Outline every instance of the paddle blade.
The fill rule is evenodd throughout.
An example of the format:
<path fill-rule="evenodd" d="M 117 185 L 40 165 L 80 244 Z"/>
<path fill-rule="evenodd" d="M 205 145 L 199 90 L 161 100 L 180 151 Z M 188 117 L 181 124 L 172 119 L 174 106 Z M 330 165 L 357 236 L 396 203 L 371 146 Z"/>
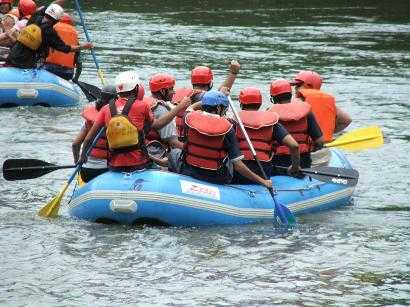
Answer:
<path fill-rule="evenodd" d="M 378 148 L 384 144 L 382 130 L 377 126 L 371 126 L 367 127 L 355 129 L 344 134 L 332 142 L 325 144 L 325 147 L 335 147 L 346 150 L 351 151 L 356 151 L 368 149 L 373 148 Z"/>
<path fill-rule="evenodd" d="M 3 164 L 3 175 L 4 179 L 9 181 L 30 179 L 37 178 L 52 171 L 56 169 L 50 168 L 55 166 L 55 165 L 41 160 L 33 159 L 7 159 Z M 47 167 L 47 169 L 43 169 L 43 167 Z"/>
<path fill-rule="evenodd" d="M 348 186 L 356 186 L 358 182 L 359 176 L 359 172 L 354 169 L 341 168 L 335 167 L 322 166 L 317 168 L 310 168 L 302 169 L 302 173 L 323 182 L 336 184 Z"/>
<path fill-rule="evenodd" d="M 278 204 L 275 208 L 275 213 L 279 218 L 281 222 L 282 225 L 291 226 L 295 226 L 297 223 L 296 217 L 294 215 L 290 210 L 289 208 L 282 204 L 278 203 Z"/>
<path fill-rule="evenodd" d="M 80 81 L 78 81 L 76 82 L 86 97 L 87 100 L 91 102 L 92 102 L 100 98 L 101 96 L 101 89 L 96 86 Z"/>
<path fill-rule="evenodd" d="M 53 218 L 57 216 L 59 211 L 60 205 L 63 197 L 70 183 L 66 183 L 62 191 L 56 196 L 48 203 L 42 208 L 39 210 L 38 215 L 42 217 L 51 218 Z"/>

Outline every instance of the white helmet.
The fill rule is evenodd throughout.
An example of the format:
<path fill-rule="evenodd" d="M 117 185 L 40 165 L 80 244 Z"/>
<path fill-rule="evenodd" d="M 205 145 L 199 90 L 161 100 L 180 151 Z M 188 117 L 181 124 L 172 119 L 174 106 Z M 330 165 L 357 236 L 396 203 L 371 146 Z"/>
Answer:
<path fill-rule="evenodd" d="M 134 90 L 137 85 L 139 85 L 140 81 L 139 76 L 136 71 L 127 71 L 119 73 L 115 80 L 115 84 L 117 93 L 126 92 Z"/>
<path fill-rule="evenodd" d="M 51 3 L 47 8 L 45 12 L 45 14 L 49 16 L 55 20 L 59 20 L 62 16 L 64 12 L 64 9 L 59 5 L 55 3 Z"/>

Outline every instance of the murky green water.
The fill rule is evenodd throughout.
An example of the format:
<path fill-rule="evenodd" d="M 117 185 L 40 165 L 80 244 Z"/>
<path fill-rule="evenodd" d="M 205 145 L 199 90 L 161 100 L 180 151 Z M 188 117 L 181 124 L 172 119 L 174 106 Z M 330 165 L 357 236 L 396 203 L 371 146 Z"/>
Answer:
<path fill-rule="evenodd" d="M 410 84 L 410 3 L 404 0 L 379 3 L 371 1 L 293 1 L 288 4 L 284 1 L 202 1 L 196 5 L 191 1 L 152 1 L 142 4 L 138 1 L 95 1 L 87 3 L 84 9 L 90 33 L 97 46 L 96 52 L 102 68 L 110 80 L 121 70 L 136 68 L 145 82 L 155 72 L 166 71 L 175 75 L 179 86 L 188 85 L 189 70 L 197 64 L 211 65 L 216 77 L 216 84 L 221 84 L 227 72 L 227 60 L 235 58 L 243 64 L 232 93 L 237 95 L 241 87 L 254 85 L 262 89 L 268 102 L 268 83 L 276 77 L 292 78 L 300 69 L 315 69 L 325 78 L 324 89 L 337 97 L 338 104 L 355 118 L 351 128 L 375 125 L 383 127 L 387 143 L 383 148 L 348 154 L 361 176 L 353 207 L 301 218 L 302 228 L 285 236 L 276 235 L 270 225 L 205 229 L 143 228 L 98 225 L 71 219 L 64 210 L 61 218 L 51 221 L 38 218 L 35 213 L 62 188 L 68 172 L 58 171 L 31 181 L 9 182 L 0 179 L 0 305 L 65 306 L 180 305 L 184 306 L 217 305 L 410 305 L 410 199 L 409 161 L 410 143 Z M 80 108 L 66 109 L 20 108 L 0 110 L 0 162 L 7 158 L 31 157 L 64 164 L 71 164 L 71 142 L 81 125 Z M 98 85 L 94 66 L 88 55 L 82 80 Z"/>

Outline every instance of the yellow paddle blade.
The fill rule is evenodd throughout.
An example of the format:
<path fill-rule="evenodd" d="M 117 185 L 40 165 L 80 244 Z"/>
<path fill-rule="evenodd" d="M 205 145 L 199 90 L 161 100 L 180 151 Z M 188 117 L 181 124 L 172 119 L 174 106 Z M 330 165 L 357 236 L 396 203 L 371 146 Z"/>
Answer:
<path fill-rule="evenodd" d="M 39 211 L 38 215 L 42 217 L 53 218 L 57 216 L 60 207 L 61 201 L 70 183 L 66 183 L 62 191 L 56 196 L 47 204 L 42 208 Z"/>
<path fill-rule="evenodd" d="M 102 84 L 105 85 L 106 85 L 106 84 L 103 72 L 100 68 L 98 71 L 97 69 L 97 73 L 99 77 Z"/>
<path fill-rule="evenodd" d="M 346 150 L 351 151 L 356 151 L 368 149 L 373 148 L 378 148 L 384 144 L 383 139 L 383 135 L 380 127 L 376 126 L 367 127 L 355 129 L 344 134 L 332 142 L 325 144 L 325 147 L 335 147 Z"/>

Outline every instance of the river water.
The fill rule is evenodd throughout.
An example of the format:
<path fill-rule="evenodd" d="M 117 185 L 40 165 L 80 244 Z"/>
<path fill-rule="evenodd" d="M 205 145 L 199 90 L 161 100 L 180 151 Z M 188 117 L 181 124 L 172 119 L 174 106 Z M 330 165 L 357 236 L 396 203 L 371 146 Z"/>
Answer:
<path fill-rule="evenodd" d="M 395 1 L 323 1 L 254 1 L 184 1 L 153 1 L 142 3 L 138 1 L 88 1 L 83 9 L 102 69 L 111 81 L 120 70 L 136 68 L 146 84 L 150 75 L 156 72 L 169 72 L 175 75 L 178 86 L 189 85 L 189 71 L 198 64 L 210 65 L 214 71 L 216 84 L 220 84 L 226 75 L 228 59 L 238 59 L 243 66 L 233 89 L 234 97 L 243 86 L 259 86 L 268 104 L 268 82 L 279 77 L 292 78 L 300 69 L 314 69 L 324 77 L 324 90 L 334 94 L 340 107 L 348 111 L 354 119 L 351 128 L 378 125 L 383 129 L 386 144 L 383 148 L 348 154 L 349 159 L 360 173 L 360 181 L 355 193 L 354 206 L 299 218 L 301 228 L 287 234 L 276 234 L 271 224 L 204 229 L 154 228 L 135 228 L 94 224 L 70 218 L 64 208 L 59 219 L 47 220 L 37 217 L 37 211 L 59 191 L 66 181 L 69 171 L 58 171 L 34 180 L 10 182 L 0 179 L 0 305 L 61 306 L 133 306 L 288 305 L 367 305 L 410 305 L 410 202 L 409 197 L 410 97 L 410 5 L 407 0 Z M 81 126 L 80 107 L 68 109 L 36 108 L 0 109 L 0 161 L 9 158 L 36 158 L 63 164 L 71 164 L 71 142 Z M 91 57 L 86 55 L 82 80 L 99 85 Z"/>

